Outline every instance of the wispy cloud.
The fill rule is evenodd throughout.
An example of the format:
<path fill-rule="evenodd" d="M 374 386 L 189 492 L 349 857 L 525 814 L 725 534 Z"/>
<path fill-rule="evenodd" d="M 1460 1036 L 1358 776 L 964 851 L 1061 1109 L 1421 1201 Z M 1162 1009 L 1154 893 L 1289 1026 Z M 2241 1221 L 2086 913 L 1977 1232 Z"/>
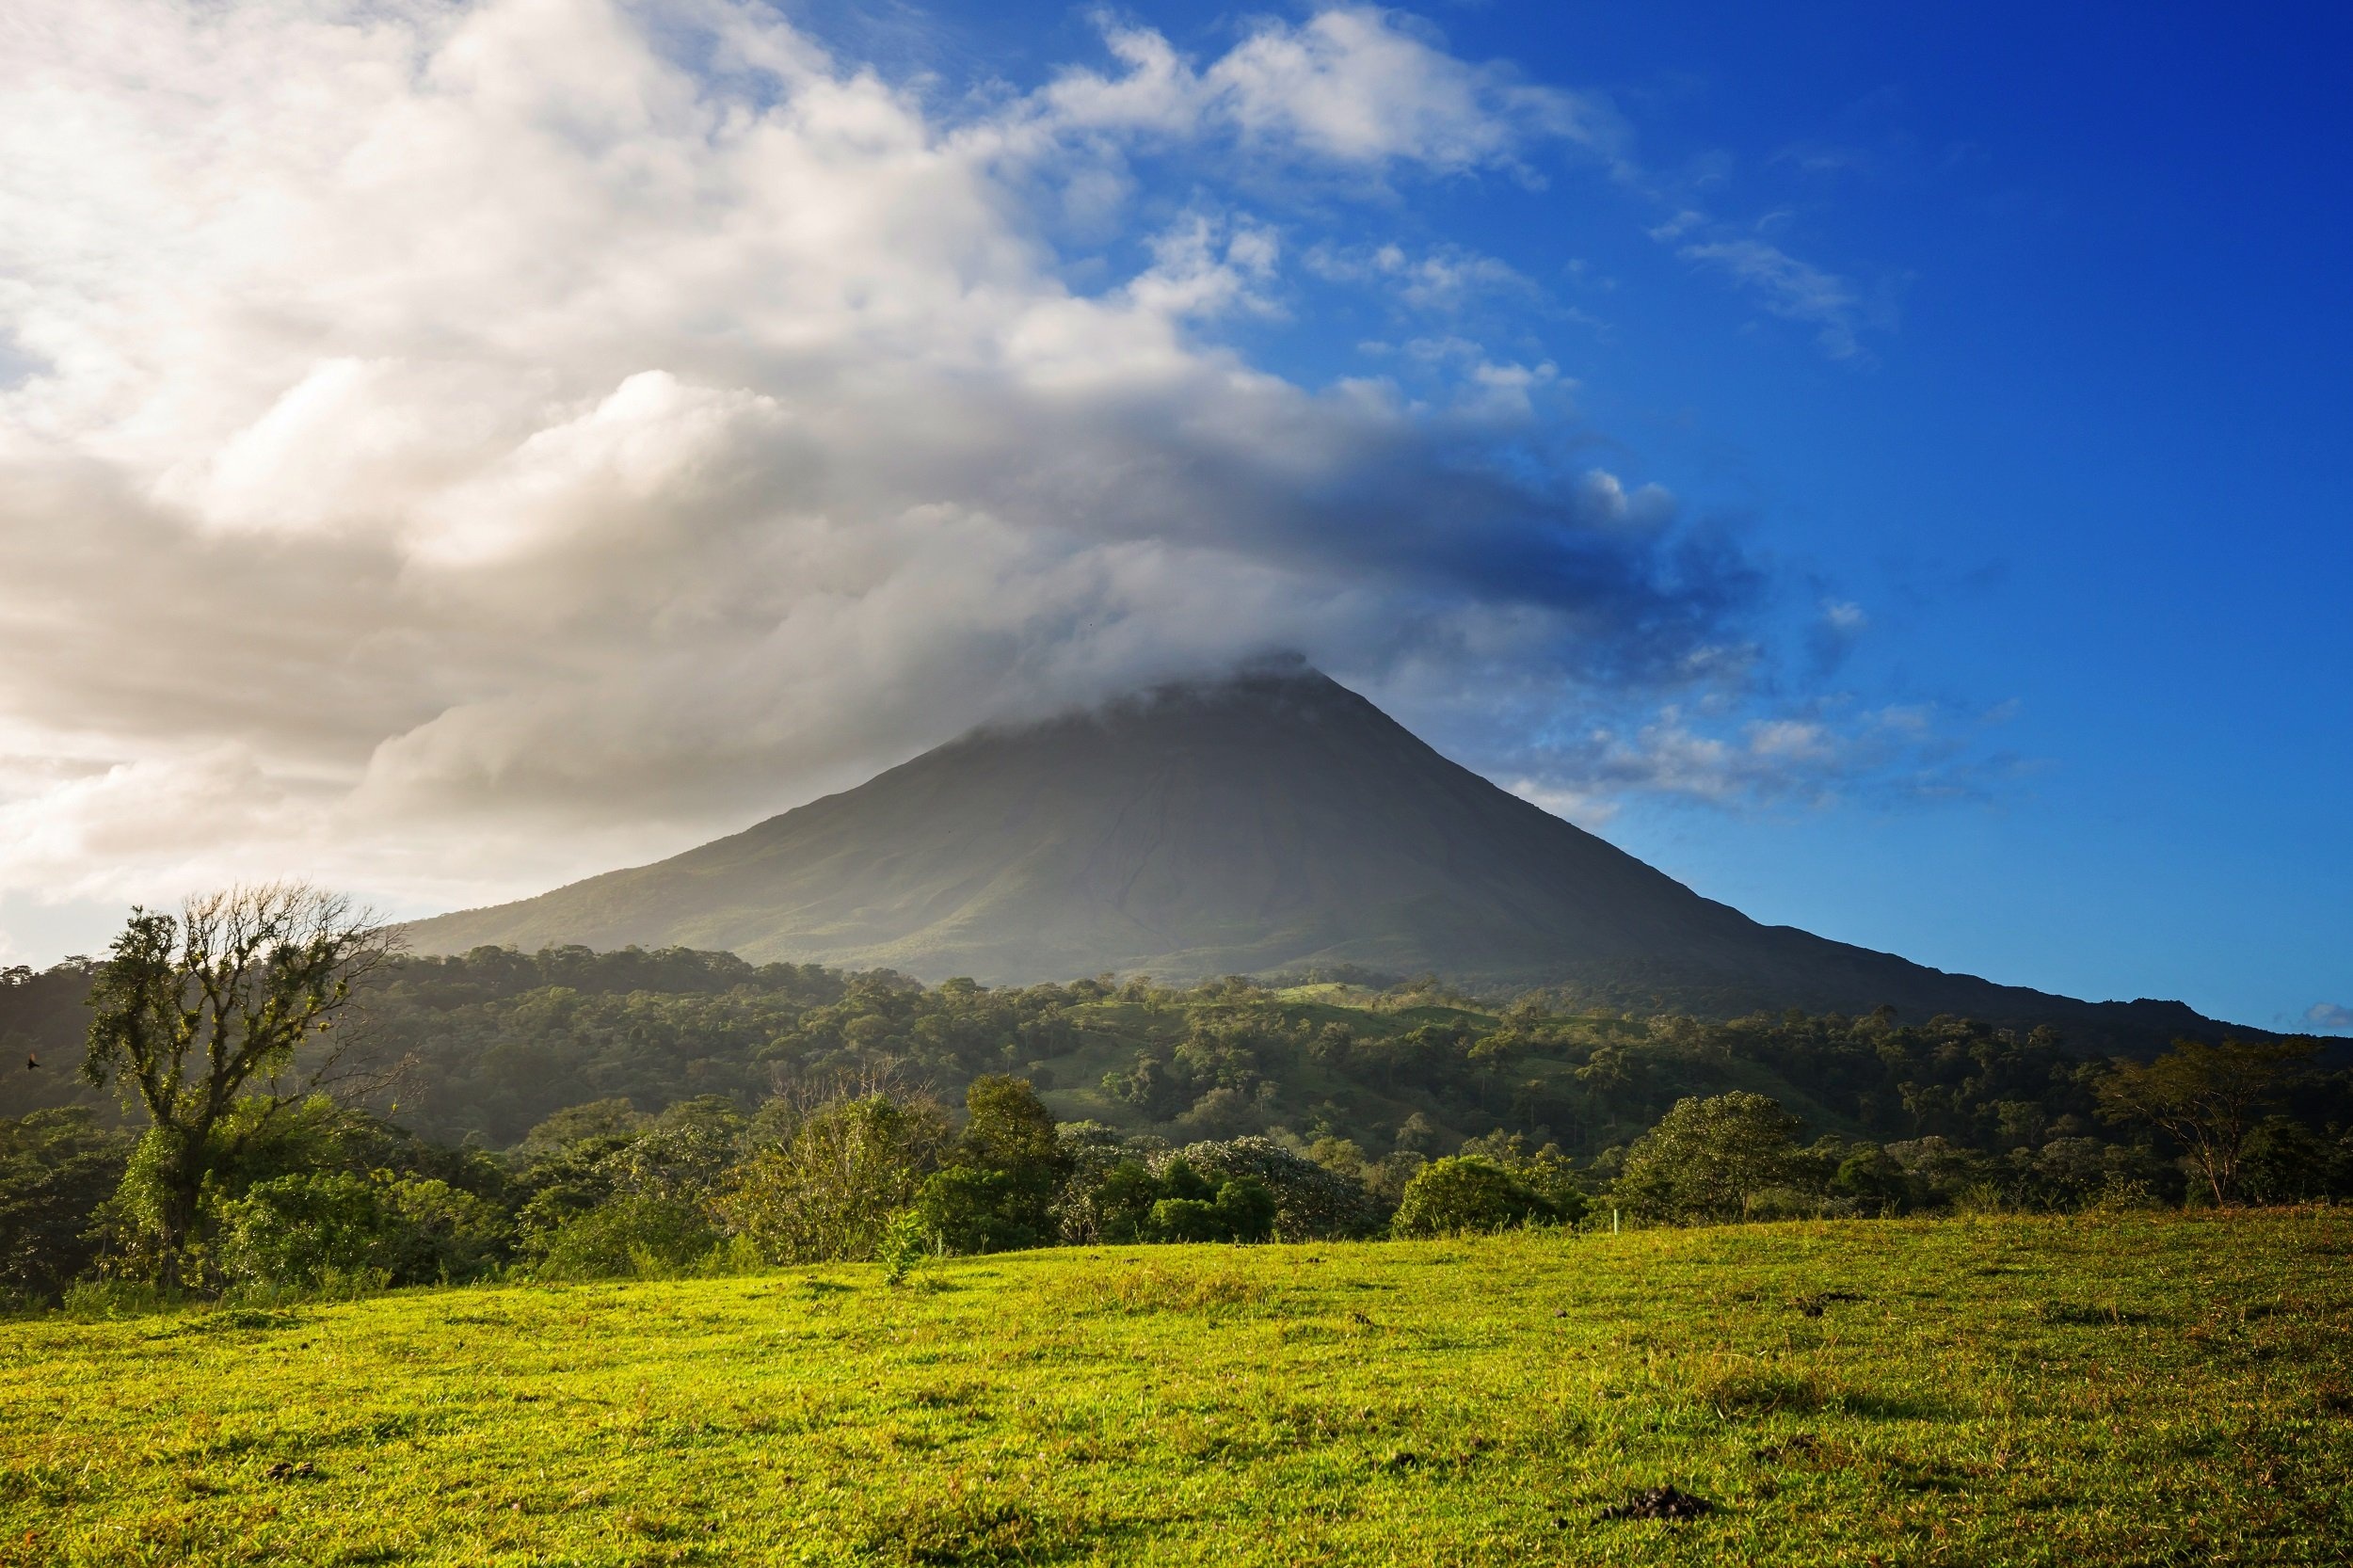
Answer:
<path fill-rule="evenodd" d="M 1677 255 L 1731 278 L 1771 314 L 1815 328 L 1817 345 L 1833 360 L 1855 360 L 1868 357 L 1860 334 L 1873 315 L 1860 291 L 1850 280 L 1795 257 L 1777 246 L 1753 237 L 1680 245 Z"/>
<path fill-rule="evenodd" d="M 2332 1002 L 2317 1002 L 2308 1009 L 2298 1021 L 2304 1029 L 2327 1032 L 2353 1032 L 2353 1007 Z"/>
<path fill-rule="evenodd" d="M 1317 246 L 1302 259 L 1308 271 L 1326 280 L 1376 286 L 1409 310 L 1442 314 L 1457 313 L 1476 303 L 1498 299 L 1514 304 L 1543 304 L 1545 294 L 1530 280 L 1502 260 L 1454 245 L 1440 245 L 1414 254 L 1392 242 L 1351 247 Z"/>

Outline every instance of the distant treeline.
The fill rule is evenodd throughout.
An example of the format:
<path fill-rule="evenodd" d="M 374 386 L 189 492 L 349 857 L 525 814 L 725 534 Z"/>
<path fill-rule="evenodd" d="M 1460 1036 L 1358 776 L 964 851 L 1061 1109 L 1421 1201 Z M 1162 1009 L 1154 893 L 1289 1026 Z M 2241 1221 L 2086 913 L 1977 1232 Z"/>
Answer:
<path fill-rule="evenodd" d="M 2075 1054 L 2057 1032 L 1876 1015 L 1706 1020 L 1551 1012 L 1534 1000 L 1496 1011 L 1436 987 L 1224 983 L 1180 990 L 1107 979 L 1009 989 L 747 962 L 717 952 L 479 950 L 459 959 L 395 959 L 375 973 L 344 1025 L 380 1089 L 365 1109 L 317 1098 L 228 1135 L 205 1190 L 198 1278 L 213 1285 L 418 1281 L 506 1272 L 571 1276 L 739 1262 L 1103 1241 L 1369 1235 L 1577 1221 L 1608 1206 L 1641 1222 L 2136 1203 L 2313 1201 L 2353 1195 L 2353 1072 L 2317 1067 L 2300 1046 L 2183 1047 L 2158 1067 Z M 0 973 L 0 1043 L 10 1062 L 0 1126 L 0 1287 L 35 1298 L 100 1273 L 135 1281 L 143 1273 L 139 1129 L 76 1077 L 95 964 Z"/>

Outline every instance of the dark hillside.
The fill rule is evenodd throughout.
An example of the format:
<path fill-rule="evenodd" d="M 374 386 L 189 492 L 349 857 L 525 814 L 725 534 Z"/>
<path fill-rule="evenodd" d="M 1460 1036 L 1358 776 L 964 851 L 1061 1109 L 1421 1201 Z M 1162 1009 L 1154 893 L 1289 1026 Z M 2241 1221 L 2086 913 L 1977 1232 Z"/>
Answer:
<path fill-rule="evenodd" d="M 2176 1002 L 2089 1003 L 1931 969 L 1894 956 L 1753 921 L 1442 757 L 1362 698 L 1312 671 L 1246 676 L 1213 687 L 1174 689 L 1023 729 L 977 731 L 848 791 L 658 864 L 606 874 L 521 903 L 418 921 L 410 933 L 421 951 L 453 952 L 479 946 L 700 947 L 788 960 L 1022 984 L 1106 972 L 1182 980 L 1358 967 L 1396 974 L 1435 973 L 1484 992 L 1558 986 L 1592 1006 L 1729 1016 L 1758 1011 L 1950 1013 L 2024 1026 L 2057 1020 L 2087 1044 L 2149 1045 L 2217 1027 Z"/>

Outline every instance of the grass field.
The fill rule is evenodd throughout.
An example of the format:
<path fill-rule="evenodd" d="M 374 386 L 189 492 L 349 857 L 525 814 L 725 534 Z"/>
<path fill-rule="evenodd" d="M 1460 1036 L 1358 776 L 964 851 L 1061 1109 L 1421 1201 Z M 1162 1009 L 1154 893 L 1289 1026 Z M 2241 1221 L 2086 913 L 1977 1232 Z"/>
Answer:
<path fill-rule="evenodd" d="M 2345 1562 L 2353 1542 L 2353 1214 L 1827 1224 L 1429 1243 L 1076 1251 L 941 1262 L 897 1289 L 862 1266 L 685 1282 L 420 1291 L 347 1304 L 74 1322 L 58 1317 L 0 1321 L 0 1562 L 849 1563 Z M 1668 1483 L 1713 1506 L 1688 1523 L 1600 1516 L 1634 1492 Z"/>

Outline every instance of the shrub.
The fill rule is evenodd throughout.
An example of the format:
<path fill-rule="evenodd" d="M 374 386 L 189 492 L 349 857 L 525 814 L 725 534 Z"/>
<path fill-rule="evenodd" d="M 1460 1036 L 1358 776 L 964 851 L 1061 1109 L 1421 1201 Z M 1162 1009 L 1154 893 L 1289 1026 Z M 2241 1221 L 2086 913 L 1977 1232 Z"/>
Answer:
<path fill-rule="evenodd" d="M 1918 1208 L 1948 1208 L 1960 1203 L 1965 1195 L 1996 1182 L 1999 1173 L 1994 1161 L 1982 1152 L 1956 1144 L 1939 1135 L 1886 1144 L 1885 1152 L 1903 1171 L 1912 1206 Z"/>
<path fill-rule="evenodd" d="M 281 1176 L 251 1186 L 242 1197 L 218 1205 L 218 1229 L 214 1245 L 218 1272 L 231 1284 L 321 1289 L 370 1279 L 388 1284 L 420 1284 L 476 1277 L 493 1265 L 507 1240 L 507 1224 L 494 1206 L 441 1181 L 379 1171 L 367 1176 L 329 1171 Z"/>
<path fill-rule="evenodd" d="M 1492 1232 L 1561 1218 L 1561 1209 L 1504 1165 L 1481 1156 L 1456 1156 L 1438 1159 L 1424 1166 L 1406 1186 L 1393 1223 L 1394 1233 L 1401 1237 L 1424 1237 L 1471 1232 Z"/>
<path fill-rule="evenodd" d="M 1107 1175 L 1094 1194 L 1101 1240 L 1108 1243 L 1197 1241 L 1262 1241 L 1274 1235 L 1277 1197 L 1264 1183 L 1245 1174 L 1221 1179 L 1198 1172 L 1182 1157 L 1171 1159 L 1159 1174 L 1135 1161 L 1122 1162 Z"/>
<path fill-rule="evenodd" d="M 1105 1235 L 1105 1200 L 1121 1203 L 1118 1188 L 1106 1186 L 1122 1165 L 1133 1165 L 1149 1181 L 1145 1161 L 1165 1151 L 1165 1144 L 1155 1136 L 1130 1137 L 1099 1122 L 1080 1122 L 1058 1126 L 1056 1142 L 1069 1162 L 1069 1171 L 1052 1209 L 1058 1239 L 1064 1244 L 1088 1245 L 1110 1240 L 1134 1240 L 1132 1235 L 1113 1239 Z"/>
<path fill-rule="evenodd" d="M 384 1181 L 379 1195 L 388 1221 L 387 1244 L 379 1258 L 396 1284 L 479 1279 L 494 1269 L 512 1244 L 513 1227 L 503 1211 L 488 1200 L 440 1179 L 409 1176 Z"/>
<path fill-rule="evenodd" d="M 1831 1192 L 1865 1213 L 1885 1215 L 1900 1212 L 1907 1205 L 1909 1191 L 1905 1169 L 1884 1149 L 1869 1144 L 1852 1151 L 1839 1164 L 1831 1181 Z"/>
<path fill-rule="evenodd" d="M 876 1247 L 876 1259 L 882 1266 L 886 1283 L 894 1287 L 903 1284 L 932 1249 L 934 1241 L 920 1214 L 911 1208 L 894 1215 L 887 1224 Z"/>
<path fill-rule="evenodd" d="M 1175 1179 L 1156 1175 L 1142 1162 L 1128 1160 L 1113 1166 L 1096 1186 L 1091 1202 L 1099 1240 L 1108 1244 L 1125 1244 L 1153 1240 L 1153 1211 L 1156 1205 L 1173 1192 L 1199 1199 L 1210 1191 L 1183 1161 L 1176 1161 Z"/>
<path fill-rule="evenodd" d="M 625 1193 L 572 1217 L 541 1240 L 539 1255 L 531 1271 L 536 1279 L 651 1279 L 684 1272 L 717 1251 L 723 1240 L 707 1208 L 690 1199 L 660 1196 L 652 1193 Z"/>

